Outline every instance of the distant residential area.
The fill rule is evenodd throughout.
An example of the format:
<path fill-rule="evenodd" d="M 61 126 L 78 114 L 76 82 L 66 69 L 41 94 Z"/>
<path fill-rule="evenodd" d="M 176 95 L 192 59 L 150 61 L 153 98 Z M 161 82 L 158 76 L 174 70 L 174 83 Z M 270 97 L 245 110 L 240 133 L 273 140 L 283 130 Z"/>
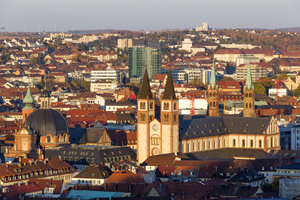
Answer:
<path fill-rule="evenodd" d="M 89 33 L 61 32 L 0 32 L 0 199 L 173 199 L 300 199 L 300 33 L 265 29 L 213 29 L 205 22 L 198 27 L 184 30 L 148 31 L 125 31 L 119 30 Z"/>

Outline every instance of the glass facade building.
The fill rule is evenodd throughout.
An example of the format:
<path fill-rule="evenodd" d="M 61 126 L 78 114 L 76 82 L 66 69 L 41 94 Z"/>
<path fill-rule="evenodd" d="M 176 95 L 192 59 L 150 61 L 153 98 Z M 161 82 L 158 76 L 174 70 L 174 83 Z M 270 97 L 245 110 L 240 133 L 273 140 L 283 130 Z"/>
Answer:
<path fill-rule="evenodd" d="M 154 78 L 156 74 L 160 74 L 161 72 L 162 54 L 160 49 L 138 46 L 134 46 L 136 47 L 129 48 L 129 77 L 132 78 L 142 78 L 145 71 L 146 66 L 147 68 L 148 74 L 150 79 Z"/>

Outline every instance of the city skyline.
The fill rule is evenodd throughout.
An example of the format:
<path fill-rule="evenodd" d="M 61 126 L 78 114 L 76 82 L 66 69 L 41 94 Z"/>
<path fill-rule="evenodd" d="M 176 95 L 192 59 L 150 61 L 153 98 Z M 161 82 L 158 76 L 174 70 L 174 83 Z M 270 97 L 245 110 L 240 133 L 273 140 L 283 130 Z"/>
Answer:
<path fill-rule="evenodd" d="M 161 2 L 157 0 L 140 2 L 136 0 L 120 1 L 122 0 L 104 1 L 89 0 L 85 1 L 72 1 L 68 0 L 60 1 L 56 0 L 50 1 L 44 1 L 30 0 L 26 1 L 16 0 L 0 2 L 0 27 L 5 27 L 6 31 L 34 32 L 39 31 L 54 31 L 85 30 L 113 29 L 124 30 L 150 30 L 173 29 L 182 29 L 200 26 L 203 22 L 207 22 L 212 28 L 264 28 L 271 29 L 291 27 L 299 27 L 300 25 L 295 19 L 300 19 L 300 13 L 296 11 L 300 6 L 300 2 L 296 0 L 287 0 L 283 5 L 281 0 L 269 1 L 271 0 L 261 1 L 256 0 L 250 1 L 226 0 L 221 2 L 214 0 L 210 2 L 189 0 L 183 2 L 178 0 Z"/>

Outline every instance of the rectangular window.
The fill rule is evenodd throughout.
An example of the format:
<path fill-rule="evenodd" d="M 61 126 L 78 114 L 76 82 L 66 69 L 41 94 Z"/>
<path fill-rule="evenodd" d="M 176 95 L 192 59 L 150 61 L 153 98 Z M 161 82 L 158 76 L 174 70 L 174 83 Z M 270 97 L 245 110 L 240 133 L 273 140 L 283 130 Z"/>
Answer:
<path fill-rule="evenodd" d="M 176 122 L 177 120 L 177 116 L 175 114 L 173 117 L 173 121 Z"/>

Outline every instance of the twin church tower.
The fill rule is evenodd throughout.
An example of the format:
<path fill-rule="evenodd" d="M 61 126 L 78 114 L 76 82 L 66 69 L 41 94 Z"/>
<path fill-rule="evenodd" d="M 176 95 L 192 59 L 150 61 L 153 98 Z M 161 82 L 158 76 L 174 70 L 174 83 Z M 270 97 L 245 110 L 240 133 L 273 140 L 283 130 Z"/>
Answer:
<path fill-rule="evenodd" d="M 249 64 L 248 68 L 246 80 L 243 92 L 244 94 L 244 105 L 243 116 L 246 117 L 255 117 L 255 104 L 254 106 L 255 100 L 255 96 L 254 87 L 252 82 L 251 69 Z M 209 111 L 208 112 L 209 116 L 219 116 L 219 88 L 216 81 L 216 76 L 214 64 L 213 65 L 211 73 L 211 77 L 210 82 L 208 86 L 208 92 L 207 90 L 208 99 L 207 97 Z"/>
<path fill-rule="evenodd" d="M 155 113 L 155 100 L 152 95 L 149 80 L 148 74 L 146 69 L 143 79 L 142 87 L 139 93 L 137 104 L 137 159 L 139 163 L 143 162 L 150 156 L 171 153 L 175 153 L 180 151 L 179 146 L 179 103 L 176 97 L 171 72 L 170 69 L 167 76 L 167 81 L 165 86 L 165 90 L 160 101 L 160 118 L 156 118 Z M 208 98 L 207 98 L 209 110 L 208 112 L 209 116 L 214 117 L 219 116 L 219 88 L 216 81 L 215 65 L 212 66 L 211 77 L 208 87 Z M 254 87 L 252 83 L 251 72 L 250 66 L 248 66 L 247 76 L 244 91 L 244 117 L 255 117 L 254 96 Z"/>
<path fill-rule="evenodd" d="M 137 111 L 137 159 L 140 164 L 150 156 L 169 153 L 175 152 L 179 152 L 179 126 L 178 99 L 176 99 L 171 71 L 170 70 L 167 76 L 167 81 L 165 86 L 165 90 L 162 98 L 160 102 L 160 119 L 155 118 L 155 100 L 152 95 L 148 76 L 147 69 L 144 75 L 142 87 L 140 91 L 139 96 L 137 102 L 138 106 Z"/>

